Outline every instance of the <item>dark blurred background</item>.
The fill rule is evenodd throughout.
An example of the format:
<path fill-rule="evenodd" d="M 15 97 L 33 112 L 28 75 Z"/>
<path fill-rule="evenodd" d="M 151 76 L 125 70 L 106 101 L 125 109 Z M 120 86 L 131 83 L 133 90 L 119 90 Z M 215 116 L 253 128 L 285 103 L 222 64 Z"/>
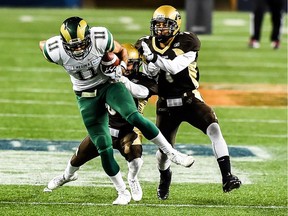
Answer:
<path fill-rule="evenodd" d="M 229 10 L 233 11 L 237 10 L 242 11 L 250 11 L 250 4 L 252 0 L 157 0 L 153 1 L 149 0 L 140 0 L 142 1 L 128 0 L 124 1 L 118 0 L 0 0 L 0 7 L 56 7 L 85 8 L 116 8 L 114 7 L 123 8 L 155 8 L 159 6 L 164 4 L 168 4 L 172 5 L 178 9 L 184 9 L 187 2 L 185 1 L 202 1 L 200 2 L 206 1 L 213 2 L 214 8 L 216 10 Z"/>

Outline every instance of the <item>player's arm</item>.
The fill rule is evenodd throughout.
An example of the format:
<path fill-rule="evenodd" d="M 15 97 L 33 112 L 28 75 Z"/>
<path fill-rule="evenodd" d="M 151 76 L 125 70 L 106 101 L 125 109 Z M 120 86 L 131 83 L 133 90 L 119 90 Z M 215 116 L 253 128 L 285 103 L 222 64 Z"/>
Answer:
<path fill-rule="evenodd" d="M 191 51 L 186 53 L 185 53 L 178 56 L 172 60 L 166 59 L 158 55 L 157 58 L 157 59 L 154 63 L 156 66 L 163 70 L 172 74 L 176 74 L 180 72 L 184 69 L 188 67 L 190 64 L 196 60 L 197 52 Z"/>
<path fill-rule="evenodd" d="M 197 55 L 197 51 L 189 51 L 185 53 L 179 55 L 175 58 L 173 60 L 167 59 L 164 58 L 155 53 L 152 53 L 150 49 L 146 43 L 142 42 L 143 51 L 143 55 L 146 59 L 147 62 L 151 62 L 156 66 L 163 70 L 172 74 L 176 74 L 180 72 L 187 67 L 193 62 L 196 60 Z"/>
<path fill-rule="evenodd" d="M 43 52 L 43 50 L 46 40 L 41 40 L 43 41 L 39 41 L 39 47 L 42 52 Z"/>
<path fill-rule="evenodd" d="M 140 99 L 144 99 L 148 97 L 149 95 L 149 89 L 146 87 L 142 85 L 133 83 L 133 82 L 128 79 L 127 77 L 123 76 L 121 77 L 121 81 L 129 91 L 134 98 Z"/>
<path fill-rule="evenodd" d="M 128 61 L 128 54 L 127 50 L 123 47 L 121 45 L 119 42 L 114 40 L 114 50 L 112 50 L 119 58 L 122 61 L 127 65 Z M 124 67 L 127 68 L 127 67 L 128 66 Z"/>
<path fill-rule="evenodd" d="M 47 61 L 53 63 L 57 64 L 61 64 L 60 53 L 59 49 L 61 41 L 59 38 L 60 38 L 60 36 L 56 36 L 47 40 L 43 40 L 39 42 L 39 47 L 42 52 L 43 55 Z"/>
<path fill-rule="evenodd" d="M 185 47 L 179 55 L 172 60 L 163 58 L 155 53 L 152 53 L 150 49 L 147 44 L 143 41 L 141 43 L 143 50 L 143 55 L 149 63 L 150 62 L 151 62 L 161 69 L 172 74 L 176 74 L 180 72 L 184 69 L 188 67 L 191 63 L 196 62 L 198 54 L 198 52 L 200 49 L 201 43 L 197 36 L 194 34 L 189 32 L 185 32 L 181 34 L 184 39 Z"/>

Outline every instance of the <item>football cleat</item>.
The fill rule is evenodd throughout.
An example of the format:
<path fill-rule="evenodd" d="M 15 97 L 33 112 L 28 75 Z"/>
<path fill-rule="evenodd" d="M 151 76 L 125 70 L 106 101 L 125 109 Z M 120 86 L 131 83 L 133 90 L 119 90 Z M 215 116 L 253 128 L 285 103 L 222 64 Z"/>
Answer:
<path fill-rule="evenodd" d="M 160 172 L 160 183 L 158 187 L 157 192 L 158 199 L 163 200 L 164 200 L 168 199 L 169 195 L 169 190 L 171 182 L 172 176 L 172 172 L 169 167 L 168 169 L 163 171 L 159 170 Z"/>
<path fill-rule="evenodd" d="M 228 192 L 232 191 L 234 189 L 238 189 L 241 185 L 242 184 L 240 180 L 239 180 L 237 176 L 231 175 L 227 176 L 227 177 L 223 184 L 223 192 L 227 193 Z"/>
<path fill-rule="evenodd" d="M 125 205 L 129 204 L 129 203 L 131 200 L 131 195 L 130 193 L 127 189 L 121 192 L 118 192 L 118 196 L 116 200 L 114 202 L 113 200 L 113 205 Z"/>
<path fill-rule="evenodd" d="M 70 177 L 71 178 L 65 179 L 64 174 L 62 175 L 57 176 L 52 179 L 48 184 L 48 185 L 44 190 L 44 192 L 50 192 L 71 181 L 74 181 L 78 179 L 78 175 L 79 174 L 75 173 Z"/>
<path fill-rule="evenodd" d="M 142 189 L 138 180 L 137 177 L 134 179 L 128 179 L 129 186 L 131 190 L 132 198 L 135 201 L 140 201 L 142 199 L 142 195 L 143 195 Z"/>
<path fill-rule="evenodd" d="M 177 151 L 176 151 L 172 153 L 168 155 L 167 155 L 170 160 L 174 163 L 178 165 L 181 165 L 188 168 L 192 166 L 193 165 L 195 161 L 193 157 L 189 155 L 184 154 Z"/>
<path fill-rule="evenodd" d="M 275 40 L 277 41 L 272 41 L 271 43 L 271 47 L 274 49 L 279 49 L 280 47 L 280 41 Z"/>
<path fill-rule="evenodd" d="M 251 39 L 248 44 L 248 47 L 251 48 L 257 49 L 260 48 L 260 44 L 259 41 L 252 39 Z"/>

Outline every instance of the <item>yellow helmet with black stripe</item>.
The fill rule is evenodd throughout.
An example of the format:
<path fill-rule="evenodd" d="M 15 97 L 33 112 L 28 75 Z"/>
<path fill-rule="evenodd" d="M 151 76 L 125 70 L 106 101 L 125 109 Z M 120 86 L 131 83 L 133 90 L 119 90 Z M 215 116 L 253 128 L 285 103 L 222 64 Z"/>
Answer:
<path fill-rule="evenodd" d="M 63 22 L 60 28 L 60 33 L 63 43 L 63 45 L 64 49 L 69 56 L 77 60 L 80 60 L 86 57 L 89 53 L 92 47 L 91 45 L 90 30 L 89 26 L 86 21 L 79 17 L 70 17 Z"/>

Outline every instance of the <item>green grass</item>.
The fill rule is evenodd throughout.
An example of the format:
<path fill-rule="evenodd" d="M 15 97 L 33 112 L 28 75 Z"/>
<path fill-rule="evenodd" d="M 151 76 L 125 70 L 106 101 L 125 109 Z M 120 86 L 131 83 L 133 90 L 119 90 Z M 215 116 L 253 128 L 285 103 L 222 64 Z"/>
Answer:
<path fill-rule="evenodd" d="M 50 194 L 42 193 L 44 182 L 37 182 L 33 185 L 25 185 L 1 184 L 0 189 L 0 203 L 1 215 L 136 215 L 259 215 L 287 215 L 287 107 L 253 106 L 249 107 L 214 107 L 220 122 L 225 139 L 230 146 L 259 147 L 271 156 L 263 160 L 247 161 L 232 158 L 233 168 L 237 169 L 239 176 L 248 174 L 252 184 L 243 184 L 240 190 L 234 191 L 230 194 L 223 194 L 219 183 L 172 183 L 170 199 L 165 202 L 157 200 L 155 193 L 158 179 L 142 182 L 144 193 L 143 200 L 139 203 L 132 202 L 129 206 L 114 206 L 110 205 L 116 195 L 112 187 L 64 187 Z M 115 39 L 122 43 L 135 42 L 139 37 L 149 34 L 149 21 L 153 10 L 107 10 L 97 9 L 93 10 L 61 9 L 9 9 L 1 8 L 0 13 L 0 46 L 2 50 L 0 54 L 1 63 L 0 68 L 0 139 L 80 140 L 87 134 L 80 117 L 68 75 L 58 66 L 47 63 L 38 48 L 38 41 L 48 38 L 58 33 L 62 21 L 69 16 L 76 15 L 82 16 L 92 25 L 108 27 L 113 34 Z M 266 15 L 262 35 L 261 49 L 251 50 L 247 48 L 249 33 L 249 13 L 213 12 L 213 35 L 199 35 L 202 45 L 199 57 L 199 64 L 201 76 L 201 84 L 209 83 L 252 84 L 262 84 L 283 85 L 287 88 L 287 18 L 283 19 L 285 26 L 281 49 L 275 51 L 270 48 L 269 35 L 271 26 L 268 14 Z M 180 128 L 177 137 L 177 143 L 210 145 L 209 139 L 200 132 L 184 123 Z M 96 169 L 101 172 L 101 163 L 97 160 L 84 166 L 82 175 L 85 175 L 85 169 Z M 144 115 L 155 122 L 155 106 L 149 104 Z M 243 25 L 228 26 L 224 24 L 227 19 L 240 20 Z M 41 157 L 36 158 L 33 152 L 29 156 L 36 166 L 41 163 Z M 1 165 L 0 176 L 8 172 L 13 176 L 13 171 Z M 127 170 L 125 161 L 117 155 L 122 171 Z M 15 159 L 15 164 L 23 167 L 23 173 L 30 167 Z M 6 158 L 7 151 L 0 150 L 1 158 Z M 182 10 L 183 18 L 183 26 L 185 26 L 185 14 Z M 53 161 L 49 161 L 48 168 L 54 166 Z M 64 166 L 68 158 L 58 155 L 63 158 Z M 192 167 L 190 176 L 194 174 Z M 21 22 L 24 18 L 28 22 Z M 36 170 L 41 174 L 41 170 Z"/>

